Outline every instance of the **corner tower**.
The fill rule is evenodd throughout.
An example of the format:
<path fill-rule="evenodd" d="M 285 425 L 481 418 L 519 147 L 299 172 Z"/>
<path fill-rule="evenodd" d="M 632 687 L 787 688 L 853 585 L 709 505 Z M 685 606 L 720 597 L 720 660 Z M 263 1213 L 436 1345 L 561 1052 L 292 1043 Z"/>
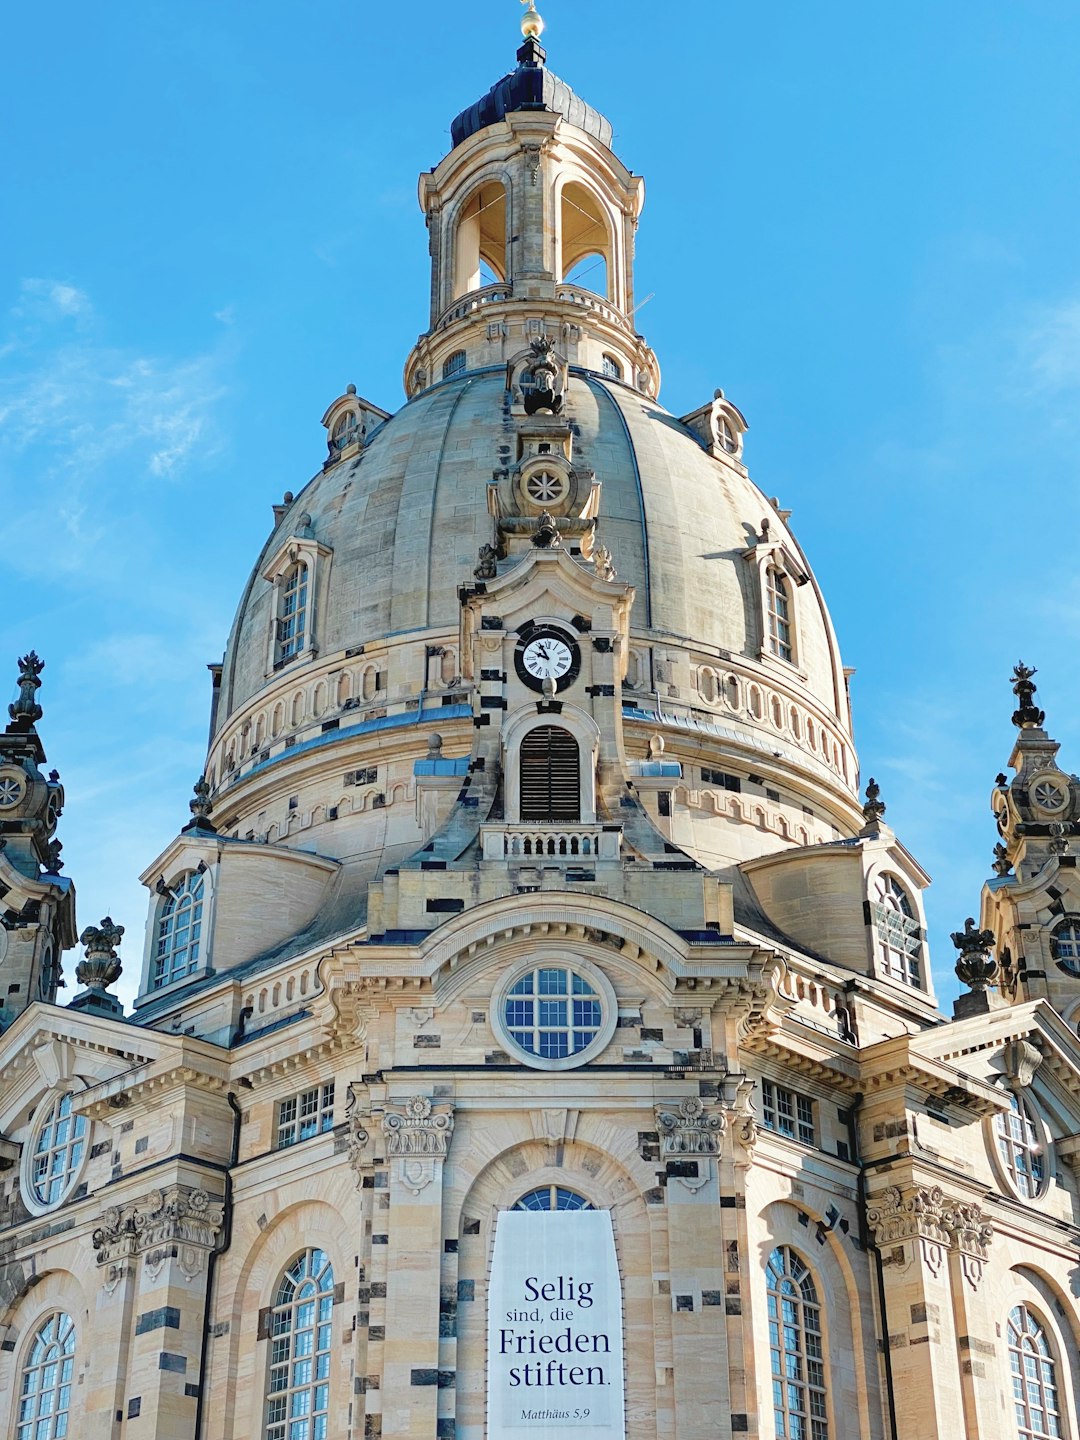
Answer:
<path fill-rule="evenodd" d="M 429 230 L 432 266 L 430 330 L 418 341 L 405 367 L 405 387 L 410 396 L 458 373 L 504 363 L 537 335 L 555 336 L 569 363 L 624 381 L 650 397 L 660 392 L 658 359 L 634 327 L 634 244 L 644 200 L 644 180 L 632 174 L 611 150 L 612 125 L 547 68 L 540 17 L 532 9 L 525 15 L 517 67 L 452 122 L 452 152 L 432 171 L 420 176 L 419 197 Z"/>

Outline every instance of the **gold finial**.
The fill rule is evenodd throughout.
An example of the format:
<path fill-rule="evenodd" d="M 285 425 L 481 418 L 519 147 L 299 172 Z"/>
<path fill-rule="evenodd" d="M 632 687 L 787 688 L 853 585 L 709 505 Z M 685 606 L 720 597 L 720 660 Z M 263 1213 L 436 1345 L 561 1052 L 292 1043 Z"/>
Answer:
<path fill-rule="evenodd" d="M 521 23 L 522 33 L 526 40 L 532 39 L 539 40 L 545 28 L 544 21 L 535 8 L 535 0 L 521 0 L 522 4 L 528 7 Z"/>

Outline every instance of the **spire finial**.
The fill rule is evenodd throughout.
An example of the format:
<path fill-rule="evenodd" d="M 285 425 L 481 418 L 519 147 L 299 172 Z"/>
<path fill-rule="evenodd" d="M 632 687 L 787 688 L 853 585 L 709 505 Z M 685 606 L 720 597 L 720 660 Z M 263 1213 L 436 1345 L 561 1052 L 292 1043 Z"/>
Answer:
<path fill-rule="evenodd" d="M 1013 723 L 1020 729 L 1041 729 L 1045 719 L 1045 712 L 1038 708 L 1034 702 L 1034 697 L 1037 688 L 1032 681 L 1037 671 L 1020 661 L 1015 667 L 1011 680 L 1012 690 L 1018 701 L 1018 708 L 1013 715 Z"/>
<path fill-rule="evenodd" d="M 44 663 L 32 649 L 28 654 L 18 659 L 19 673 L 18 681 L 19 695 L 16 701 L 9 706 L 9 716 L 16 727 L 32 728 L 36 721 L 41 719 L 43 712 L 35 697 L 35 693 L 40 687 L 40 675 L 44 667 Z"/>
<path fill-rule="evenodd" d="M 886 805 L 880 800 L 881 788 L 872 776 L 866 786 L 866 802 L 863 807 L 863 814 L 867 824 L 873 824 L 881 820 L 886 811 Z"/>
<path fill-rule="evenodd" d="M 539 41 L 545 28 L 545 22 L 536 10 L 535 0 L 521 0 L 521 3 L 527 6 L 526 12 L 522 18 L 521 27 L 523 36 L 527 40 L 535 40 Z"/>

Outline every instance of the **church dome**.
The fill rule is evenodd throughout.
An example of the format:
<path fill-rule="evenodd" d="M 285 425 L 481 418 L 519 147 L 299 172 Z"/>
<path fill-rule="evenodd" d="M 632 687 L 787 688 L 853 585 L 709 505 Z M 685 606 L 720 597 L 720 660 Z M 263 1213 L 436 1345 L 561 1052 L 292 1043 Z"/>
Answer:
<path fill-rule="evenodd" d="M 482 660 L 466 635 L 468 599 L 518 573 L 536 547 L 555 543 L 590 583 L 618 581 L 627 594 L 625 632 L 603 641 L 617 652 L 616 686 L 591 687 L 589 699 L 613 701 L 612 742 L 628 784 L 677 777 L 682 801 L 706 809 L 679 841 L 696 860 L 711 867 L 785 846 L 853 836 L 862 823 L 844 669 L 823 597 L 783 512 L 754 485 L 742 458 L 746 421 L 723 392 L 681 419 L 661 407 L 659 362 L 634 324 L 633 251 L 645 187 L 609 149 L 610 127 L 545 70 L 543 49 L 529 37 L 516 70 L 455 122 L 453 150 L 419 183 L 432 254 L 431 321 L 405 365 L 407 404 L 392 417 L 348 389 L 324 414 L 331 452 L 321 472 L 295 497 L 287 495 L 242 596 L 217 681 L 208 769 L 216 823 L 235 838 L 293 844 L 337 857 L 360 843 L 374 872 L 411 854 L 422 837 L 404 821 L 425 736 L 436 731 L 445 764 L 465 765 L 486 705 L 512 709 L 521 702 L 482 693 L 491 676 L 512 676 L 519 630 L 497 656 Z M 343 814 L 342 785 L 376 774 L 378 804 L 400 815 L 399 842 L 324 828 Z M 702 787 L 743 788 L 756 798 L 728 809 Z M 575 618 L 585 632 L 594 624 L 586 606 Z M 296 814 L 312 818 L 298 840 Z"/>

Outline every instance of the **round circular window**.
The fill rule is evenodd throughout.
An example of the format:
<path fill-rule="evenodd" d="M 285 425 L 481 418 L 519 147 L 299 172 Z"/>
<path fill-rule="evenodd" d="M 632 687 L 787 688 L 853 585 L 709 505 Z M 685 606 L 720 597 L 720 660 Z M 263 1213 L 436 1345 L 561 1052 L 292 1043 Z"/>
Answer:
<path fill-rule="evenodd" d="M 617 1003 L 610 982 L 596 967 L 576 957 L 549 955 L 514 967 L 504 977 L 494 997 L 491 1014 L 493 1026 L 502 1045 L 511 1054 L 533 1068 L 551 1070 L 569 1069 L 595 1058 L 609 1043 L 617 1024 Z"/>
<path fill-rule="evenodd" d="M 1039 1199 L 1049 1186 L 1051 1168 L 1048 1137 L 1041 1119 L 1028 1099 L 1010 1091 L 1008 1095 L 1009 1109 L 994 1116 L 990 1122 L 993 1138 L 992 1155 L 995 1169 L 1009 1190 L 1019 1198 L 1028 1201 Z"/>
<path fill-rule="evenodd" d="M 40 1214 L 52 1209 L 67 1199 L 79 1181 L 87 1156 L 87 1122 L 84 1116 L 72 1113 L 73 1092 L 50 1096 L 40 1108 L 30 1143 L 23 1151 L 22 1187 L 24 1203 L 32 1213 Z"/>

